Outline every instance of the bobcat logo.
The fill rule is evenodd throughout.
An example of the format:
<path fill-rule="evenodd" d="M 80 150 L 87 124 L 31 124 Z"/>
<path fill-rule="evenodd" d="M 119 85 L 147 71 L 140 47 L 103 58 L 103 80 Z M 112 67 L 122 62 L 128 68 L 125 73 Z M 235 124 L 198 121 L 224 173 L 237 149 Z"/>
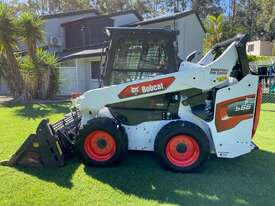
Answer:
<path fill-rule="evenodd" d="M 139 93 L 139 86 L 137 87 L 131 87 L 131 93 L 134 95 L 138 95 Z"/>

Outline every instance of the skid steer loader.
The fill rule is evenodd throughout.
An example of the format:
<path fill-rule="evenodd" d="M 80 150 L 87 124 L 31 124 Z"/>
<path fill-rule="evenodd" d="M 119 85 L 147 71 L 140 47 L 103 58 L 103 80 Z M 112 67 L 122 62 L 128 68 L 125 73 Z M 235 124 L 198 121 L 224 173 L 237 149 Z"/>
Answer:
<path fill-rule="evenodd" d="M 202 59 L 194 63 L 196 52 L 192 52 L 185 61 L 180 62 L 175 50 L 176 32 L 164 29 L 130 28 L 106 28 L 111 41 L 107 50 L 104 66 L 101 72 L 101 87 L 84 93 L 74 101 L 74 110 L 57 123 L 49 124 L 48 120 L 43 120 L 38 127 L 36 134 L 31 134 L 19 150 L 4 164 L 11 166 L 23 165 L 42 166 L 62 166 L 67 158 L 77 153 L 85 163 L 89 165 L 106 166 L 115 164 L 124 156 L 128 150 L 153 151 L 164 165 L 175 171 L 188 172 L 196 170 L 202 166 L 212 152 L 219 158 L 233 158 L 248 153 L 257 146 L 251 141 L 258 125 L 261 101 L 261 87 L 258 76 L 250 74 L 245 47 L 248 38 L 245 34 L 215 45 Z"/>

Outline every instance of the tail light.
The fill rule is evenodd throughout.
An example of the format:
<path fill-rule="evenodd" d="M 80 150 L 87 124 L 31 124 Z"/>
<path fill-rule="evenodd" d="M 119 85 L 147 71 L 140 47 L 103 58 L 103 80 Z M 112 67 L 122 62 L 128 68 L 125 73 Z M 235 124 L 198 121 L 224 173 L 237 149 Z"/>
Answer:
<path fill-rule="evenodd" d="M 261 106 L 262 100 L 262 84 L 260 83 L 259 82 L 257 92 L 256 107 L 254 118 L 252 133 L 252 138 L 255 134 L 258 126 L 260 115 Z"/>

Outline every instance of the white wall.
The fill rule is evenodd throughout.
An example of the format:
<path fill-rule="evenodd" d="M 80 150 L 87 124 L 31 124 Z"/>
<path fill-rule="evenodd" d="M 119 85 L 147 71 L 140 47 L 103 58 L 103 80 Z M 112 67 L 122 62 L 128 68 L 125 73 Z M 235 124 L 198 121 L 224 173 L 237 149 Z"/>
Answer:
<path fill-rule="evenodd" d="M 272 56 L 272 51 L 273 43 L 268 41 L 261 41 L 260 40 L 256 41 L 248 42 L 246 46 L 246 50 L 248 54 L 258 56 Z M 250 45 L 252 46 L 253 45 L 254 47 L 252 51 L 248 51 L 248 49 L 250 46 Z"/>
<path fill-rule="evenodd" d="M 74 67 L 61 67 L 59 68 L 60 74 L 60 89 L 58 94 L 61 95 L 70 95 L 74 92 L 80 92 L 82 93 L 88 90 L 97 88 L 98 86 L 98 79 L 91 79 L 91 62 L 94 61 L 100 61 L 100 57 L 92 57 L 88 58 L 84 58 L 76 59 L 76 66 Z"/>
<path fill-rule="evenodd" d="M 1 77 L 0 78 L 0 95 L 9 95 L 9 93 L 10 93 L 6 83 L 4 79 Z"/>
<path fill-rule="evenodd" d="M 197 50 L 197 51 L 201 53 L 197 56 L 195 60 L 199 60 L 203 55 L 203 39 L 205 34 L 203 28 L 202 28 L 200 23 L 195 14 L 191 14 L 193 15 L 186 16 L 176 20 L 177 23 L 177 27 L 180 33 L 178 36 L 179 55 L 184 61 L 186 57 L 186 56 L 193 51 Z"/>
<path fill-rule="evenodd" d="M 190 53 L 195 50 L 199 51 L 201 53 L 196 57 L 195 61 L 201 58 L 202 57 L 203 45 L 204 31 L 200 23 L 195 14 L 191 14 L 193 15 L 186 16 L 175 20 L 169 20 L 151 24 L 141 25 L 141 27 L 152 28 L 165 28 L 169 27 L 169 25 L 172 30 L 177 30 L 179 31 L 179 35 L 177 36 L 178 46 L 178 55 L 181 59 L 185 60 L 186 56 Z"/>

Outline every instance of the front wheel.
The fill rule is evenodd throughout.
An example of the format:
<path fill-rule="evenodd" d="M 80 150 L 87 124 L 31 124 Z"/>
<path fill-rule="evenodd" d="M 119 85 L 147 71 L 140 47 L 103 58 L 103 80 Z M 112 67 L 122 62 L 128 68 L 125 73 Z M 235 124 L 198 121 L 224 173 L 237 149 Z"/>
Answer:
<path fill-rule="evenodd" d="M 120 160 L 125 154 L 128 148 L 127 140 L 127 136 L 125 132 L 123 127 L 116 123 L 113 119 L 107 118 L 96 118 L 89 121 L 87 125 L 85 125 L 83 129 L 80 130 L 79 136 L 76 140 L 76 144 L 78 152 L 84 161 L 84 163 L 90 165 L 107 166 L 112 165 Z"/>
<path fill-rule="evenodd" d="M 192 123 L 188 122 L 179 121 L 175 121 L 168 124 L 163 127 L 159 132 L 156 138 L 155 145 L 155 151 L 157 155 L 163 164 L 170 169 L 179 172 L 191 172 L 196 170 L 200 168 L 205 162 L 209 156 L 209 142 L 204 132 L 197 126 Z"/>

